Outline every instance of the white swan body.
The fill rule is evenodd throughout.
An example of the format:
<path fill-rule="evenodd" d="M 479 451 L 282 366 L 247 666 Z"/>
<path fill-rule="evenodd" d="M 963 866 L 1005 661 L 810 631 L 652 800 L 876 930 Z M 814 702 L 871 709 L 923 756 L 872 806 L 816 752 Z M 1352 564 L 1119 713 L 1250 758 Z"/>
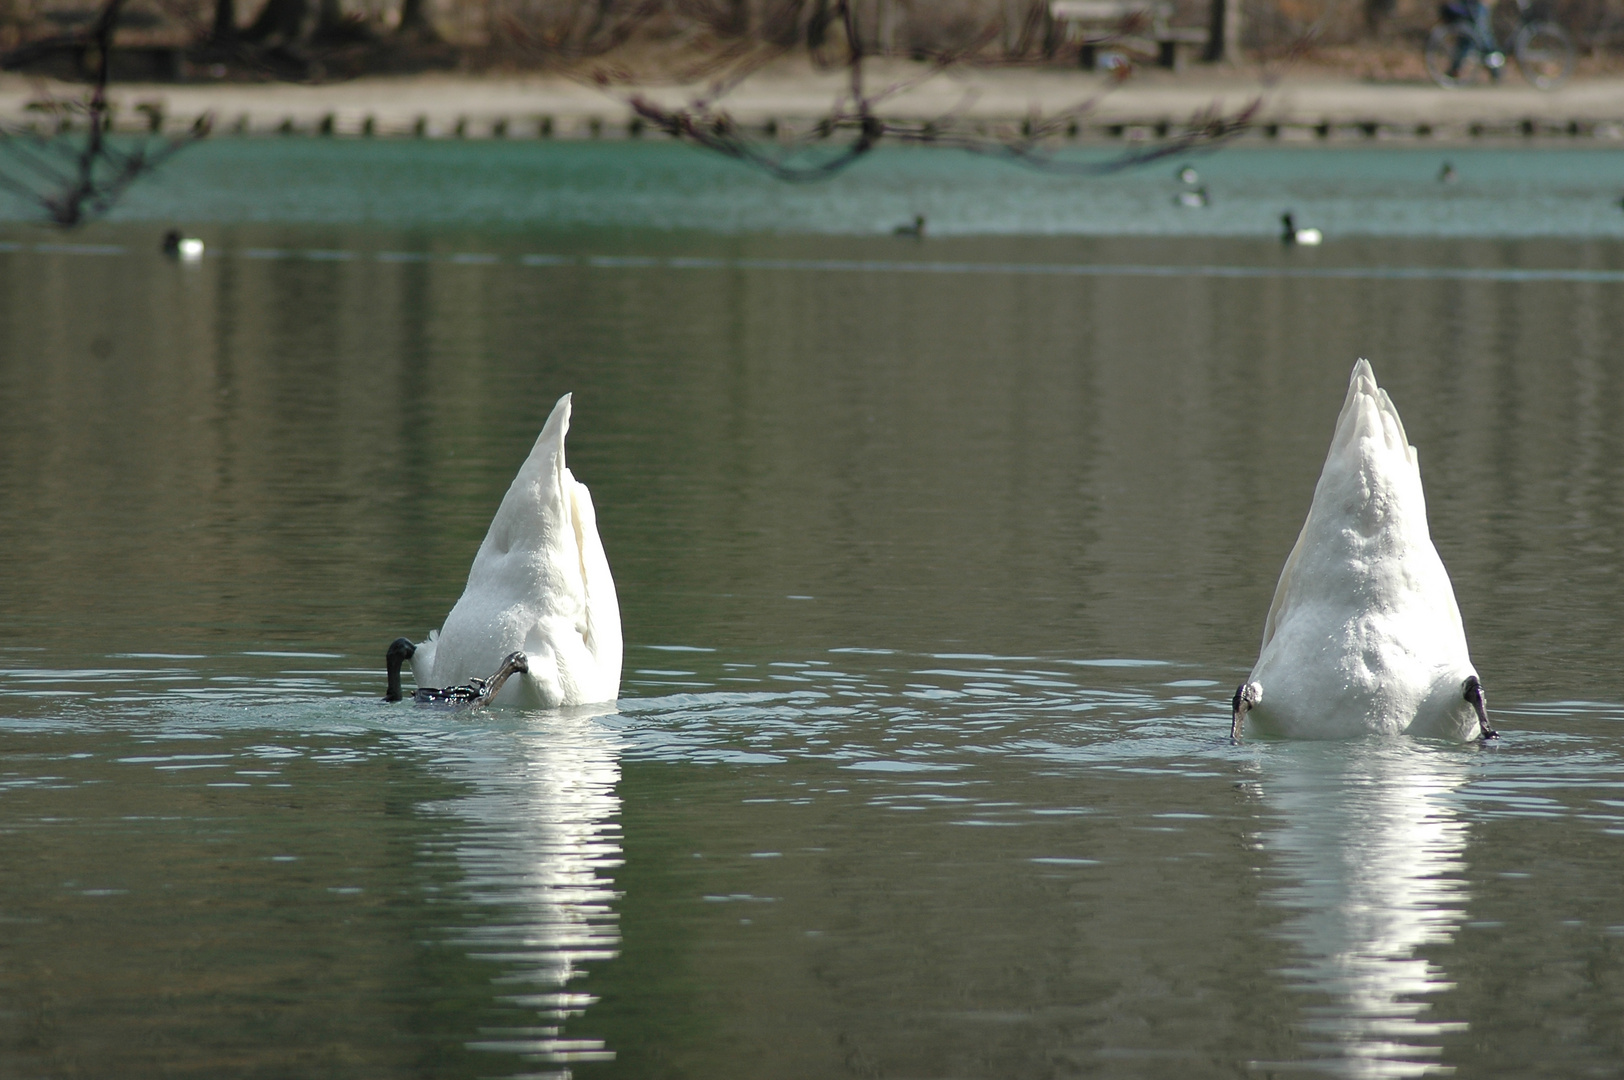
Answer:
<path fill-rule="evenodd" d="M 590 493 L 565 467 L 564 445 L 571 411 L 571 395 L 561 397 L 503 500 L 471 567 L 466 588 L 439 631 L 417 646 L 411 659 L 414 678 L 419 686 L 443 687 L 465 684 L 514 651 L 526 653 L 529 671 L 508 680 L 494 700 L 494 704 L 546 708 L 613 701 L 618 695 L 622 653 L 620 617 L 614 584 L 598 533 Z"/>
<path fill-rule="evenodd" d="M 1457 739 L 1492 737 L 1451 582 L 1430 538 L 1417 454 L 1387 393 L 1379 388 L 1367 360 L 1354 366 L 1347 394 L 1306 521 L 1282 571 L 1267 617 L 1259 659 L 1234 701 L 1234 734 L 1247 714 L 1264 731 L 1296 738 L 1341 738 L 1370 733 L 1407 733 Z"/>

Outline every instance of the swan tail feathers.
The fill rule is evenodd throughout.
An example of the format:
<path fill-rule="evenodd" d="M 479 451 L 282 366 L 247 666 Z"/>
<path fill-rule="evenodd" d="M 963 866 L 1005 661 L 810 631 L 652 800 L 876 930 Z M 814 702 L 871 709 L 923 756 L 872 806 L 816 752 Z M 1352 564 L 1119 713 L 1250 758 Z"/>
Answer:
<path fill-rule="evenodd" d="M 534 462 L 539 466 L 544 462 L 550 464 L 554 477 L 562 476 L 565 466 L 565 446 L 572 410 L 572 393 L 566 393 L 556 403 L 536 441 L 527 464 Z"/>
<path fill-rule="evenodd" d="M 1351 371 L 1348 388 L 1307 517 L 1282 571 L 1265 622 L 1262 646 L 1267 649 L 1283 620 L 1303 595 L 1297 584 L 1307 562 L 1323 561 L 1327 552 L 1341 547 L 1352 534 L 1345 531 L 1350 523 L 1364 537 L 1397 530 L 1425 538 L 1425 507 L 1415 449 L 1408 441 L 1401 418 L 1388 393 L 1377 384 L 1370 361 L 1360 357 Z M 1324 579 L 1324 568 L 1316 568 L 1309 576 Z"/>
<path fill-rule="evenodd" d="M 554 492 L 562 492 L 563 478 L 566 474 L 565 457 L 565 446 L 572 410 L 572 394 L 566 393 L 558 400 L 539 434 L 530 454 L 520 472 L 521 479 L 528 474 L 532 483 L 549 483 Z"/>
<path fill-rule="evenodd" d="M 564 468 L 564 440 L 569 424 L 571 395 L 565 394 L 556 404 L 545 425 L 498 507 L 470 571 L 469 586 L 486 573 L 500 573 L 499 569 L 511 552 L 534 546 L 536 539 L 544 536 L 549 517 L 556 517 L 560 495 L 559 478 Z"/>
<path fill-rule="evenodd" d="M 1337 422 L 1330 455 L 1350 451 L 1362 437 L 1378 437 L 1388 449 L 1402 451 L 1411 465 L 1416 465 L 1417 459 L 1415 448 L 1410 444 L 1401 418 L 1387 391 L 1378 385 L 1368 360 L 1360 358 L 1351 372 L 1347 394 Z"/>

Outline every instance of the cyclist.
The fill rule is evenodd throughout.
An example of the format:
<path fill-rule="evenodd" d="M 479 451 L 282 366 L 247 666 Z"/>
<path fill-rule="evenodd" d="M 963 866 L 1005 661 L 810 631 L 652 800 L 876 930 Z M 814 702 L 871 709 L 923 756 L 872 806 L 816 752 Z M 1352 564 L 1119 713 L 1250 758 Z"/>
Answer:
<path fill-rule="evenodd" d="M 1451 80 L 1459 75 L 1461 66 L 1474 50 L 1481 55 L 1483 64 L 1490 72 L 1493 79 L 1498 80 L 1507 58 L 1496 42 L 1490 22 L 1491 8 L 1482 0 L 1448 0 L 1440 7 L 1440 18 L 1445 22 L 1459 24 L 1466 32 L 1457 37 L 1447 73 Z"/>

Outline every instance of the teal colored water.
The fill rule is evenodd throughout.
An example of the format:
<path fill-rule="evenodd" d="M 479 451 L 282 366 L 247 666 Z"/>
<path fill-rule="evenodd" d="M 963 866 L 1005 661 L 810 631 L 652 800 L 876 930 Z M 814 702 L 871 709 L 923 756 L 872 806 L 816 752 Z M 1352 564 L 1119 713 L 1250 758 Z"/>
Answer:
<path fill-rule="evenodd" d="M 1589 147 L 1558 149 L 1435 147 L 1236 148 L 1099 176 L 1019 167 L 999 158 L 925 148 L 883 148 L 827 184 L 785 184 L 722 157 L 667 141 L 581 142 L 459 142 L 220 137 L 188 149 L 131 191 L 113 218 L 129 222 L 366 224 L 391 228 L 644 229 L 752 234 L 882 235 L 923 213 L 933 235 L 1274 237 L 1283 210 L 1335 237 L 1624 237 L 1624 149 Z M 1194 164 L 1210 205 L 1185 208 L 1176 171 Z M 1116 161 L 1119 152 L 1103 148 L 1062 153 L 1061 164 Z M 0 208 L 12 221 L 28 212 L 7 199 Z M 1458 176 L 1451 184 L 1438 179 L 1446 162 Z"/>
<path fill-rule="evenodd" d="M 183 158 L 116 221 L 67 238 L 12 224 L 0 234 L 0 1074 L 22 1076 L 869 1076 L 1610 1075 L 1624 1056 L 1624 696 L 1616 644 L 1623 638 L 1624 266 L 1616 240 L 1568 232 L 1332 238 L 1312 252 L 1242 235 L 965 235 L 903 239 L 880 227 L 906 209 L 881 168 L 821 189 L 772 189 L 826 225 L 761 226 L 750 180 L 696 156 L 695 205 L 739 210 L 683 225 L 597 212 L 503 224 L 425 176 L 511 186 L 496 167 L 524 146 L 221 140 Z M 1453 580 L 1501 744 L 1486 748 L 1401 739 L 1329 745 L 1227 740 L 1229 694 L 1252 664 L 1275 579 L 1303 520 L 1354 358 L 1369 357 L 1419 449 L 1434 538 Z M 602 709 L 458 714 L 381 704 L 383 648 L 442 621 L 505 488 L 559 394 L 575 393 L 569 466 L 592 489 L 626 624 L 622 699 Z M 678 147 L 542 146 L 582 200 L 642 184 L 657 204 Z M 189 190 L 217 200 L 186 218 L 209 245 L 196 267 L 158 255 L 162 201 Z M 1316 164 L 1250 150 L 1197 163 L 1260 189 Z M 1062 198 L 1028 188 L 1019 214 L 1073 214 Z M 249 161 L 253 179 L 219 191 L 197 177 Z M 1371 196 L 1366 218 L 1426 216 Z M 989 212 L 969 196 L 939 212 L 950 222 Z M 1348 157 L 1361 170 L 1400 169 L 1403 155 Z M 1502 176 L 1539 157 L 1482 158 Z M 897 170 L 954 170 L 901 154 Z"/>

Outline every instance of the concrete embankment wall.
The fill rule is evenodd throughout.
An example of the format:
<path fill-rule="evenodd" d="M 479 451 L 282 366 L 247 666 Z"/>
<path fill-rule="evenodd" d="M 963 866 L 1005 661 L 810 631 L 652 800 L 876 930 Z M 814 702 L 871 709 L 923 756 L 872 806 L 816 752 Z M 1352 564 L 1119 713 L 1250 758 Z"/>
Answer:
<path fill-rule="evenodd" d="M 1272 85 L 1238 72 L 1215 76 L 1155 74 L 1110 91 L 1096 76 L 1064 71 L 980 71 L 956 77 L 938 76 L 884 102 L 885 115 L 1013 136 L 1035 121 L 1058 118 L 1057 138 L 1084 141 L 1148 140 L 1175 134 L 1206 113 L 1236 114 L 1257 102 L 1247 138 L 1291 142 L 1386 139 L 1456 141 L 1493 138 L 1624 142 L 1624 79 L 1582 79 L 1550 93 L 1515 83 L 1469 90 L 1445 90 L 1418 84 L 1377 84 L 1321 78 L 1284 79 Z M 110 92 L 120 129 L 180 131 L 207 113 L 217 134 L 270 135 L 279 133 L 360 137 L 563 139 L 662 137 L 637 117 L 628 100 L 639 91 L 670 107 L 686 102 L 688 92 L 676 86 L 610 92 L 562 78 L 495 79 L 430 76 L 400 79 L 365 79 L 330 85 L 159 84 L 114 86 Z M 724 102 L 740 126 L 765 138 L 791 138 L 809 133 L 830 112 L 843 87 L 837 78 L 810 76 L 764 76 L 740 87 Z M 44 131 L 82 121 L 72 110 L 56 107 L 83 98 L 83 87 L 0 81 L 0 122 Z"/>

